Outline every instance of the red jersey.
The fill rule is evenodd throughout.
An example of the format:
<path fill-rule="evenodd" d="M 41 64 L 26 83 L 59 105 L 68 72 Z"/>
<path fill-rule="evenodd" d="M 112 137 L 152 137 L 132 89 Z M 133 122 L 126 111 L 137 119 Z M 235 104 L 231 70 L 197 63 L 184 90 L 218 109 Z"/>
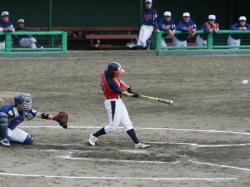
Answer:
<path fill-rule="evenodd" d="M 111 77 L 107 71 L 104 71 L 101 76 L 101 89 L 103 90 L 103 94 L 105 98 L 110 99 L 114 99 L 119 97 L 122 93 L 125 87 L 124 86 L 118 77 Z"/>

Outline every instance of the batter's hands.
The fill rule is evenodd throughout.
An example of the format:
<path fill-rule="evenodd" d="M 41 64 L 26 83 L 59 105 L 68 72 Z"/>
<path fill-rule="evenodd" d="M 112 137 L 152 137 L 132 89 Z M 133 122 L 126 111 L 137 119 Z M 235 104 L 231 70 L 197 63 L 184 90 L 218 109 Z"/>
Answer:
<path fill-rule="evenodd" d="M 140 95 L 136 92 L 132 91 L 132 87 L 129 87 L 127 90 L 128 93 L 132 94 L 131 97 L 138 98 L 139 96 Z"/>

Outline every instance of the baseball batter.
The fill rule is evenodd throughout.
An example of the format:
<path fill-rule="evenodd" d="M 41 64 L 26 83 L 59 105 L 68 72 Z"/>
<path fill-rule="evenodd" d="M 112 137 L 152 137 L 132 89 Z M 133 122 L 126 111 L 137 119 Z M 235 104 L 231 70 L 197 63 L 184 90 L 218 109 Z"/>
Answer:
<path fill-rule="evenodd" d="M 31 120 L 36 117 L 48 120 L 54 120 L 58 122 L 63 128 L 67 128 L 67 125 L 68 117 L 66 113 L 59 113 L 58 115 L 54 116 L 48 114 L 42 113 L 37 112 L 36 110 L 32 108 L 32 100 L 30 96 L 31 95 L 20 95 L 14 98 L 14 104 L 6 104 L 0 107 L 0 131 L 1 139 L 0 143 L 3 145 L 8 146 L 10 145 L 10 142 L 15 142 L 25 144 L 31 144 L 35 141 L 32 135 L 26 132 L 19 128 L 18 127 L 23 121 L 27 120 Z"/>
<path fill-rule="evenodd" d="M 220 24 L 216 23 L 216 16 L 214 15 L 209 15 L 207 21 L 203 24 L 201 29 L 204 31 L 204 34 L 201 34 L 197 36 L 196 41 L 196 45 L 199 46 L 207 46 L 207 44 L 208 34 L 213 33 L 218 34 L 220 32 L 219 25 Z"/>
<path fill-rule="evenodd" d="M 240 16 L 239 18 L 239 22 L 232 25 L 231 28 L 233 30 L 250 30 L 250 26 L 247 22 L 247 18 L 244 16 Z M 240 34 L 231 34 L 233 35 L 229 35 L 227 42 L 228 45 L 231 46 L 240 46 L 241 42 L 241 38 Z"/>
<path fill-rule="evenodd" d="M 138 49 L 145 49 L 147 46 L 147 42 L 151 36 L 154 30 L 157 26 L 157 21 L 156 23 L 157 16 L 157 12 L 156 10 L 152 8 L 152 0 L 145 0 L 145 11 L 143 17 L 143 23 L 140 29 L 138 41 L 137 43 Z"/>
<path fill-rule="evenodd" d="M 132 91 L 130 87 L 120 80 L 120 74 L 126 72 L 122 69 L 120 63 L 114 62 L 109 64 L 106 70 L 102 73 L 101 78 L 101 86 L 105 100 L 104 104 L 108 115 L 108 124 L 93 134 L 91 133 L 88 141 L 91 146 L 95 146 L 97 140 L 100 136 L 114 132 L 118 128 L 121 123 L 125 129 L 130 137 L 133 141 L 136 149 L 137 148 L 141 149 L 145 148 L 150 147 L 150 145 L 144 144 L 139 141 L 136 134 L 132 123 L 129 116 L 126 108 L 120 96 L 125 96 L 138 98 L 139 94 Z"/>
<path fill-rule="evenodd" d="M 191 19 L 190 18 L 190 13 L 188 12 L 184 12 L 183 14 L 183 18 L 177 25 L 177 30 L 181 31 L 186 34 L 184 34 L 176 35 L 173 40 L 173 42 L 174 46 L 179 47 L 186 47 L 187 45 L 187 40 L 188 38 L 192 38 L 194 37 L 196 33 L 197 27 L 193 20 Z"/>
<path fill-rule="evenodd" d="M 173 38 L 175 34 L 176 28 L 176 26 L 173 20 L 172 19 L 172 13 L 169 11 L 165 11 L 163 15 L 163 18 L 160 20 L 159 25 L 159 30 L 164 32 L 168 39 L 169 38 Z M 168 46 L 167 45 L 167 44 L 164 38 L 163 36 L 161 44 L 163 48 Z"/>

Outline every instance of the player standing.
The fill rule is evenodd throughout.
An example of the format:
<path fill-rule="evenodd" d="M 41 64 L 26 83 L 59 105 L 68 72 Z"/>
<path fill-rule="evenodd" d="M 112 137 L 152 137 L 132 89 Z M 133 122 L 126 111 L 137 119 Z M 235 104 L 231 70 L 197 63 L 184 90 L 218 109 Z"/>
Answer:
<path fill-rule="evenodd" d="M 231 26 L 231 29 L 234 30 L 250 30 L 250 26 L 247 22 L 247 20 L 245 16 L 240 16 L 239 18 L 239 22 L 236 23 Z M 233 34 L 229 35 L 227 42 L 229 46 L 240 46 L 241 42 L 241 36 L 238 34 Z"/>
<path fill-rule="evenodd" d="M 160 20 L 159 25 L 159 30 L 164 32 L 163 36 L 167 35 L 166 37 L 169 38 L 173 38 L 175 34 L 176 28 L 176 26 L 173 20 L 172 19 L 172 13 L 169 11 L 165 11 L 163 15 L 163 18 Z M 168 46 L 167 45 L 167 44 L 164 38 L 164 36 L 162 39 L 162 40 L 161 44 L 163 48 Z"/>
<path fill-rule="evenodd" d="M 145 0 L 145 9 L 146 7 L 143 17 L 143 23 L 140 29 L 139 36 L 137 43 L 138 50 L 139 49 L 145 49 L 147 46 L 147 42 L 148 40 L 151 36 L 153 32 L 157 25 L 156 18 L 157 20 L 157 12 L 156 10 L 152 8 L 152 0 Z"/>
<path fill-rule="evenodd" d="M 14 105 L 12 104 L 6 104 L 0 107 L 0 124 L 1 144 L 6 146 L 10 146 L 10 141 L 25 144 L 32 144 L 34 140 L 31 134 L 28 133 L 17 127 L 25 120 L 31 120 L 36 117 L 49 120 L 56 120 L 63 128 L 67 128 L 67 124 L 68 116 L 64 114 L 63 116 L 59 113 L 58 115 L 54 116 L 47 114 L 38 112 L 32 108 L 32 100 L 30 96 L 28 95 L 20 95 L 14 98 Z"/>
<path fill-rule="evenodd" d="M 0 33 L 1 31 L 6 32 L 14 32 L 15 30 L 13 25 L 12 24 L 12 23 L 9 18 L 9 12 L 7 11 L 5 11 L 1 13 L 0 29 Z M 5 48 L 5 37 L 4 35 L 0 35 L 0 50 L 6 49 Z"/>
<path fill-rule="evenodd" d="M 196 41 L 196 45 L 199 46 L 207 46 L 207 44 L 208 34 L 213 33 L 218 34 L 220 30 L 219 28 L 219 24 L 217 23 L 216 22 L 216 16 L 214 15 L 209 15 L 207 21 L 202 25 L 202 29 L 204 32 L 204 34 L 201 34 L 197 36 Z"/>
<path fill-rule="evenodd" d="M 184 12 L 183 14 L 183 18 L 177 25 L 177 30 L 181 31 L 182 32 L 186 34 L 179 34 L 174 36 L 173 42 L 174 46 L 179 47 L 186 47 L 187 45 L 187 39 L 192 38 L 194 37 L 196 33 L 197 27 L 193 20 L 191 19 L 190 18 L 190 13 L 188 12 Z"/>
<path fill-rule="evenodd" d="M 132 91 L 130 87 L 120 80 L 120 74 L 126 72 L 122 69 L 120 63 L 114 62 L 109 64 L 106 70 L 102 73 L 101 78 L 101 85 L 103 92 L 103 94 L 106 99 L 104 103 L 106 110 L 108 114 L 108 118 L 109 124 L 99 130 L 92 135 L 91 133 L 88 141 L 91 146 L 95 146 L 98 137 L 112 132 L 118 128 L 121 123 L 125 129 L 130 137 L 133 141 L 135 145 L 135 148 L 139 148 L 141 149 L 145 148 L 150 147 L 150 145 L 144 144 L 139 141 L 136 134 L 132 123 L 129 116 L 126 108 L 120 96 L 136 97 L 135 98 L 139 97 L 139 94 Z"/>

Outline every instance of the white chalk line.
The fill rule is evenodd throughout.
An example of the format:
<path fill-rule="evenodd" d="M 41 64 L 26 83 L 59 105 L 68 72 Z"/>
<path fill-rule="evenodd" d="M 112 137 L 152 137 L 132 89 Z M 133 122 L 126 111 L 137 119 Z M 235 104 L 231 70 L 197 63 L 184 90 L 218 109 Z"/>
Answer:
<path fill-rule="evenodd" d="M 230 131 L 221 130 L 217 130 L 209 129 L 211 130 L 194 129 L 184 129 L 170 128 L 166 128 L 148 127 L 139 127 L 135 129 L 142 130 L 156 130 L 173 131 L 177 131 L 192 132 L 209 133 L 223 133 L 230 134 L 245 135 L 249 135 L 250 137 L 250 133 L 246 132 Z M 44 128 L 51 129 L 57 129 L 62 127 L 56 126 L 22 126 L 22 128 L 29 128 L 40 129 Z M 67 128 L 72 129 L 97 129 L 102 127 L 100 126 L 70 126 Z M 120 127 L 118 128 L 122 128 L 124 127 Z"/>
<path fill-rule="evenodd" d="M 220 182 L 234 180 L 238 180 L 238 178 L 217 177 L 205 178 L 207 177 L 202 178 L 190 177 L 158 177 L 160 178 L 152 177 L 116 177 L 96 176 L 67 176 L 61 175 L 63 176 L 51 175 L 31 174 L 10 173 L 4 172 L 0 172 L 1 177 L 2 176 L 19 177 L 39 178 L 51 178 L 70 179 L 75 179 L 102 180 L 123 180 L 146 181 L 197 181 L 216 182 Z"/>
<path fill-rule="evenodd" d="M 250 146 L 250 143 L 246 143 L 232 144 L 204 144 L 190 143 L 174 142 L 159 142 L 149 141 L 145 141 L 145 143 L 152 144 L 156 144 L 163 145 L 167 144 L 174 145 L 186 145 L 199 148 L 208 148 L 225 147 L 235 147 Z"/>
<path fill-rule="evenodd" d="M 66 154 L 68 155 L 60 156 L 56 157 L 59 158 L 69 160 L 80 160 L 87 161 L 104 162 L 114 162 L 127 163 L 131 163 L 148 164 L 176 164 L 180 162 L 171 162 L 157 161 L 153 161 L 137 160 L 129 160 L 113 159 L 108 159 L 100 158 L 96 159 L 94 158 L 78 157 L 72 157 L 71 154 Z"/>
<path fill-rule="evenodd" d="M 195 164 L 204 165 L 219 167 L 224 168 L 233 169 L 243 171 L 250 172 L 250 168 L 243 168 L 235 166 L 231 166 L 222 164 L 218 164 L 206 162 L 195 161 L 193 160 L 187 160 L 190 162 Z"/>

